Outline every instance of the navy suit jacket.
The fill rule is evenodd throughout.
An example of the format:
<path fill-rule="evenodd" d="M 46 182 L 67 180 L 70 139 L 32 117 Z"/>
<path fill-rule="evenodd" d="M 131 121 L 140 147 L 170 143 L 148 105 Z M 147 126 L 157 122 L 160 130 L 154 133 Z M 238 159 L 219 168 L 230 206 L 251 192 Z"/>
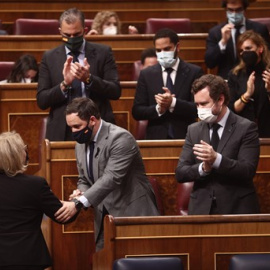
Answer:
<path fill-rule="evenodd" d="M 213 68 L 218 67 L 218 75 L 226 79 L 227 79 L 229 71 L 238 63 L 238 59 L 235 58 L 234 51 L 234 47 L 233 42 L 231 37 L 229 40 L 224 53 L 221 52 L 218 44 L 221 39 L 221 30 L 227 23 L 224 22 L 210 29 L 206 44 L 205 62 L 208 68 Z M 253 30 L 258 33 L 264 38 L 270 48 L 270 39 L 269 32 L 266 26 L 260 23 L 250 20 L 246 19 L 246 30 Z"/>
<path fill-rule="evenodd" d="M 198 66 L 185 62 L 182 59 L 179 64 L 174 86 L 174 93 L 176 97 L 176 104 L 173 112 L 172 113 L 168 111 L 161 116 L 158 116 L 156 109 L 155 95 L 159 93 L 165 93 L 162 89 L 164 85 L 162 75 L 162 70 L 160 64 L 158 64 L 149 67 L 141 71 L 138 80 L 134 102 L 132 110 L 133 117 L 137 120 L 148 120 L 146 139 L 167 139 L 168 129 L 168 125 L 171 124 L 174 132 L 175 139 L 183 139 L 185 138 L 188 125 L 196 121 L 197 115 L 197 111 L 195 103 L 193 101 L 193 96 L 191 92 L 191 86 L 194 80 L 203 75 L 202 69 Z"/>
<path fill-rule="evenodd" d="M 197 159 L 193 152 L 193 146 L 203 140 L 210 144 L 209 128 L 207 123 L 200 121 L 189 126 L 184 146 L 176 170 L 176 178 L 178 182 L 194 182 L 193 190 L 190 197 L 188 213 L 192 215 L 202 215 L 210 213 L 213 197 L 216 197 L 217 209 L 220 214 L 240 214 L 259 213 L 259 208 L 253 180 L 257 167 L 260 149 L 257 128 L 256 124 L 247 119 L 230 112 L 219 143 L 217 151 L 223 156 L 219 169 L 213 169 L 209 175 L 201 177 L 198 169 L 201 161 Z"/>
<path fill-rule="evenodd" d="M 66 128 L 70 128 L 66 125 L 65 110 L 69 99 L 64 95 L 60 88 L 60 84 L 63 80 L 63 67 L 67 57 L 64 44 L 63 44 L 58 47 L 44 53 L 40 66 L 37 97 L 37 103 L 40 108 L 44 110 L 50 108 L 50 112 L 47 124 L 46 134 L 46 138 L 52 141 L 65 141 Z M 121 90 L 115 61 L 110 47 L 98 44 L 86 42 L 85 47 L 85 56 L 90 66 L 90 70 L 92 81 L 89 86 L 85 85 L 86 96 L 92 99 L 98 106 L 103 119 L 109 122 L 114 122 L 114 118 L 111 105 L 109 100 L 117 100 L 121 95 Z"/>

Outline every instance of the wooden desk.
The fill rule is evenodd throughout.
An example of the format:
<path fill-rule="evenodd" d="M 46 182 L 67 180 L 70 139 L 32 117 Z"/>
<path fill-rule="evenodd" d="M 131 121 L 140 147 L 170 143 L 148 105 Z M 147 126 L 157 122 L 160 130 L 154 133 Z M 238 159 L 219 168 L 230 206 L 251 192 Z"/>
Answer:
<path fill-rule="evenodd" d="M 111 216 L 105 216 L 105 233 L 104 238 L 105 242 L 104 249 L 94 254 L 93 259 L 93 270 L 111 269 L 114 259 L 145 256 L 176 256 L 181 258 L 184 264 L 184 269 L 191 270 L 228 270 L 230 257 L 235 254 L 250 253 L 270 253 L 270 215 L 241 215 L 225 216 L 185 216 L 145 217 L 115 218 Z"/>

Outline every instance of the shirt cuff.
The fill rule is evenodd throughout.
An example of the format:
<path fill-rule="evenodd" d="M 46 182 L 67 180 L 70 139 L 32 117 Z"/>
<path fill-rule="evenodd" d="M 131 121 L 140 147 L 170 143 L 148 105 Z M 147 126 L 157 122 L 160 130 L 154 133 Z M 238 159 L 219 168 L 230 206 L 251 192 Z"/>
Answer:
<path fill-rule="evenodd" d="M 210 172 L 207 172 L 203 171 L 202 167 L 203 165 L 203 163 L 200 163 L 199 168 L 198 168 L 200 176 L 206 176 L 210 174 Z"/>
<path fill-rule="evenodd" d="M 79 197 L 79 200 L 84 206 L 85 207 L 87 208 L 91 206 L 91 205 L 85 196 L 84 197 L 83 195 Z"/>
<path fill-rule="evenodd" d="M 176 99 L 174 96 L 172 99 L 172 102 L 170 106 L 169 111 L 172 113 L 174 110 L 176 103 Z"/>
<path fill-rule="evenodd" d="M 159 117 L 163 115 L 163 113 L 162 115 L 159 111 L 160 106 L 157 104 L 156 106 L 156 110 Z"/>
<path fill-rule="evenodd" d="M 222 155 L 219 153 L 217 153 L 217 155 L 216 159 L 213 164 L 212 167 L 212 168 L 217 169 L 220 167 L 220 164 L 222 160 Z"/>
<path fill-rule="evenodd" d="M 222 53 L 226 50 L 226 45 L 223 45 L 221 41 L 218 43 L 220 49 Z"/>

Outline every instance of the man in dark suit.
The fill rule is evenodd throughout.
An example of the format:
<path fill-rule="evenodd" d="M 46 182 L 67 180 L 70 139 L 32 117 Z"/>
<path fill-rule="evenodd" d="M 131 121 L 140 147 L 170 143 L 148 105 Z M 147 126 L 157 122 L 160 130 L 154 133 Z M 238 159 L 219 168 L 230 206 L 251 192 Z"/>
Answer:
<path fill-rule="evenodd" d="M 84 14 L 75 8 L 73 8 L 63 12 L 60 18 L 60 31 L 64 44 L 57 47 L 44 53 L 40 66 L 37 97 L 37 103 L 40 108 L 44 110 L 50 108 L 50 112 L 47 124 L 46 137 L 52 141 L 57 141 L 72 140 L 71 131 L 66 125 L 65 116 L 65 109 L 68 103 L 76 96 L 85 96 L 91 98 L 98 106 L 102 116 L 105 121 L 114 122 L 114 118 L 110 102 L 109 100 L 117 100 L 121 95 L 121 90 L 119 82 L 117 70 L 113 55 L 110 47 L 103 45 L 86 42 L 84 36 L 87 30 L 84 23 Z"/>
<path fill-rule="evenodd" d="M 79 175 L 78 185 L 78 189 L 73 192 L 70 199 L 75 199 L 80 203 L 82 207 L 93 207 L 95 215 L 95 228 L 96 250 L 103 248 L 103 218 L 107 213 L 116 217 L 123 216 L 154 216 L 159 215 L 156 204 L 155 196 L 150 183 L 147 178 L 139 148 L 133 136 L 126 130 L 101 119 L 99 111 L 91 99 L 84 98 L 76 98 L 67 106 L 66 113 L 66 117 L 67 123 L 70 127 L 77 142 L 75 150 Z"/>
<path fill-rule="evenodd" d="M 227 79 L 229 71 L 238 63 L 238 57 L 236 47 L 236 40 L 239 34 L 241 34 L 247 30 L 252 30 L 260 34 L 264 38 L 270 48 L 270 39 L 269 32 L 266 26 L 260 23 L 245 18 L 244 13 L 249 4 L 248 0 L 223 0 L 222 5 L 226 10 L 227 17 L 228 21 L 220 24 L 210 29 L 208 37 L 206 42 L 206 46 L 205 61 L 208 68 L 218 68 L 218 75 L 226 79 Z"/>
<path fill-rule="evenodd" d="M 195 121 L 197 116 L 196 109 L 191 92 L 191 86 L 194 80 L 201 76 L 203 72 L 201 68 L 195 65 L 191 64 L 185 62 L 177 56 L 180 49 L 179 39 L 176 33 L 170 29 L 161 29 L 156 34 L 154 38 L 154 43 L 159 63 L 142 70 L 139 77 L 132 111 L 133 117 L 137 120 L 148 120 L 148 124 L 146 134 L 146 139 L 182 139 L 186 136 L 187 126 Z"/>
<path fill-rule="evenodd" d="M 216 214 L 244 214 L 259 213 L 259 207 L 254 185 L 253 180 L 256 170 L 259 158 L 259 153 L 260 149 L 257 128 L 256 124 L 231 112 L 227 106 L 229 101 L 229 90 L 226 82 L 219 76 L 209 74 L 203 76 L 194 82 L 192 89 L 194 96 L 194 100 L 197 105 L 199 117 L 202 121 L 193 124 L 189 126 L 183 149 L 176 170 L 176 178 L 178 182 L 195 182 L 190 197 L 188 212 L 191 215 Z"/>

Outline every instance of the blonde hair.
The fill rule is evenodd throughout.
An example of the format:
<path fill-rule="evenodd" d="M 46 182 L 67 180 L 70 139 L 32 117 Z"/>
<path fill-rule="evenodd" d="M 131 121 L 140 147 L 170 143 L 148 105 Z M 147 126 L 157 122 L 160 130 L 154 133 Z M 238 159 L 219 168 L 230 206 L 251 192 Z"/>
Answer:
<path fill-rule="evenodd" d="M 91 29 L 97 30 L 98 34 L 102 35 L 103 33 L 103 26 L 111 17 L 115 17 L 117 24 L 117 34 L 120 34 L 121 32 L 121 24 L 120 20 L 118 16 L 115 12 L 111 11 L 102 11 L 97 13 L 93 21 Z"/>
<path fill-rule="evenodd" d="M 24 153 L 25 149 L 25 145 L 20 135 L 14 131 L 10 132 L 5 132 L 1 134 L 0 135 L 0 171 L 5 173 L 8 176 L 14 176 L 25 171 L 27 167 L 27 165 L 25 165 L 25 158 Z"/>
<path fill-rule="evenodd" d="M 252 30 L 247 30 L 249 31 L 246 31 L 242 34 L 239 37 L 237 44 L 238 55 L 240 59 L 240 61 L 238 65 L 232 70 L 233 74 L 237 75 L 239 71 L 245 69 L 246 67 L 244 62 L 240 56 L 240 51 L 241 47 L 246 40 L 250 40 L 258 47 L 263 47 L 263 51 L 261 55 L 261 60 L 266 66 L 268 69 L 270 66 L 270 53 L 267 45 L 264 39 L 261 35 L 257 33 Z"/>

